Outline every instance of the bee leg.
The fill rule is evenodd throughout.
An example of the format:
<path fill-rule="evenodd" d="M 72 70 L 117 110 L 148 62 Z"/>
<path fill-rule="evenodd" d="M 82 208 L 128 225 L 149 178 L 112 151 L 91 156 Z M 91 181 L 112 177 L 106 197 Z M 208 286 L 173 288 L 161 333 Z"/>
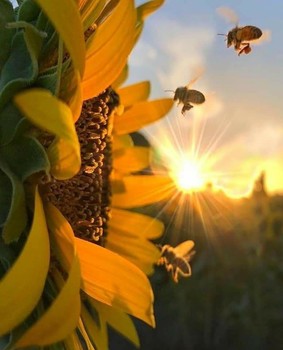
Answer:
<path fill-rule="evenodd" d="M 239 57 L 242 53 L 249 54 L 251 52 L 251 48 L 249 43 L 243 43 L 241 44 L 246 45 L 239 51 L 238 55 Z"/>
<path fill-rule="evenodd" d="M 194 107 L 189 103 L 186 104 L 184 104 L 182 108 L 181 113 L 184 115 L 186 111 L 190 110 L 190 109 Z"/>

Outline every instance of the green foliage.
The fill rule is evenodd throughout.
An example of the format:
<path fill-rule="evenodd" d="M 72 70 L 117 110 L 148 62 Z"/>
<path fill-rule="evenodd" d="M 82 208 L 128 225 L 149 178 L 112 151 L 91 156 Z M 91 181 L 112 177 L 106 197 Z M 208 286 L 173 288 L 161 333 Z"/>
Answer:
<path fill-rule="evenodd" d="M 15 29 L 7 28 L 7 26 L 6 26 L 8 22 L 14 21 L 14 12 L 12 4 L 7 0 L 1 0 L 0 3 L 0 48 L 1 46 L 0 55 L 0 72 L 10 53 L 12 40 L 15 33 Z"/>
<path fill-rule="evenodd" d="M 151 330 L 138 323 L 142 350 L 153 350 L 157 349 L 168 350 L 178 349 L 199 350 L 252 350 L 281 350 L 283 342 L 283 262 L 282 258 L 283 246 L 283 196 L 268 197 L 264 193 L 256 194 L 247 199 L 235 200 L 227 198 L 221 193 L 216 194 L 202 193 L 202 199 L 206 198 L 202 207 L 207 230 L 203 226 L 202 220 L 196 211 L 190 217 L 195 219 L 184 222 L 181 229 L 176 230 L 172 222 L 172 214 L 168 205 L 162 218 L 167 224 L 166 241 L 176 246 L 176 232 L 182 232 L 177 240 L 180 242 L 187 239 L 194 239 L 196 254 L 191 262 L 193 274 L 189 279 L 181 279 L 178 285 L 173 282 L 165 270 L 158 267 L 152 281 L 155 297 L 156 330 Z M 147 207 L 140 210 L 144 212 L 160 213 L 160 208 Z M 213 201 L 218 204 L 213 211 L 204 209 Z M 132 349 L 123 343 L 123 350 Z M 174 202 L 172 210 L 177 207 Z"/>
<path fill-rule="evenodd" d="M 31 0 L 19 2 L 19 6 L 14 10 L 10 1 L 0 0 L 0 43 L 1 47 L 0 60 L 0 181 L 1 195 L 0 199 L 1 211 L 0 224 L 1 236 L 5 243 L 10 243 L 18 240 L 28 224 L 26 189 L 30 182 L 31 177 L 40 174 L 49 174 L 50 166 L 46 151 L 34 136 L 39 134 L 39 130 L 34 127 L 14 105 L 13 100 L 16 94 L 28 88 L 35 87 L 43 87 L 54 93 L 57 85 L 61 78 L 57 74 L 62 74 L 71 67 L 68 59 L 63 63 L 63 70 L 58 72 L 58 36 L 50 22 L 37 4 Z"/>

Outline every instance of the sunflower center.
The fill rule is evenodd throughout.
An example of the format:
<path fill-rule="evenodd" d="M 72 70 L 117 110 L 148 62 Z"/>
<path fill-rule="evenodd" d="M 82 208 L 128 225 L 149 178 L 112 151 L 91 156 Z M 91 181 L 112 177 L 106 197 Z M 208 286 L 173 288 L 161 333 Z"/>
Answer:
<path fill-rule="evenodd" d="M 114 107 L 118 105 L 118 95 L 110 88 L 99 96 L 84 102 L 81 115 L 76 124 L 76 128 L 81 148 L 81 155 L 82 163 L 81 168 L 78 174 L 69 180 L 59 181 L 54 178 L 44 186 L 47 200 L 51 201 L 62 213 L 70 223 L 76 236 L 91 241 L 97 241 L 101 240 L 106 231 L 110 210 L 111 190 L 109 177 L 112 169 L 112 159 L 111 154 L 112 142 L 109 133 L 109 117 Z"/>

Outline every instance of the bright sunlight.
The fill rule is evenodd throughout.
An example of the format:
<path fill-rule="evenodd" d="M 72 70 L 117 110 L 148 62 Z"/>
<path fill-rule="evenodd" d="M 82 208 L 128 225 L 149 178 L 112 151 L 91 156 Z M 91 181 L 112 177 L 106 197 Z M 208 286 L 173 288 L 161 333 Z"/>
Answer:
<path fill-rule="evenodd" d="M 197 190 L 202 188 L 205 184 L 205 182 L 203 176 L 202 176 L 200 168 L 196 162 L 189 160 L 184 160 L 180 166 L 180 167 L 176 169 L 176 171 L 171 173 L 174 180 L 178 188 L 183 192 L 192 192 L 193 190 Z"/>

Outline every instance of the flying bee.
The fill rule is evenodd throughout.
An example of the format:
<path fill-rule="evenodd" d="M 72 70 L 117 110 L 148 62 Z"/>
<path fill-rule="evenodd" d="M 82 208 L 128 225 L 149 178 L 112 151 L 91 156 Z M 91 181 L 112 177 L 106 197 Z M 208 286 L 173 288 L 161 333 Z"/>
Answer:
<path fill-rule="evenodd" d="M 166 270 L 171 273 L 172 279 L 173 277 L 174 282 L 178 283 L 179 276 L 187 277 L 191 276 L 191 268 L 189 262 L 196 251 L 191 251 L 194 246 L 194 242 L 190 240 L 186 240 L 177 246 L 175 248 L 168 244 L 162 246 L 158 245 L 161 251 L 161 255 L 158 261 L 157 260 L 157 265 L 161 266 L 165 266 Z"/>
<path fill-rule="evenodd" d="M 243 53 L 248 54 L 252 51 L 250 44 L 251 41 L 257 40 L 262 37 L 263 33 L 261 29 L 255 26 L 249 25 L 242 27 L 238 27 L 238 18 L 236 14 L 231 8 L 221 7 L 217 9 L 219 14 L 227 19 L 235 25 L 235 27 L 229 31 L 227 35 L 225 34 L 217 34 L 219 35 L 223 35 L 227 37 L 227 48 L 233 45 L 235 50 L 238 52 L 238 57 Z"/>
<path fill-rule="evenodd" d="M 175 91 L 171 90 L 165 90 L 174 92 L 174 95 L 173 100 L 178 102 L 178 106 L 181 102 L 183 105 L 181 112 L 184 115 L 186 111 L 188 111 L 195 106 L 191 105 L 194 104 L 198 105 L 201 104 L 205 102 L 205 96 L 200 91 L 192 89 L 190 89 L 190 87 L 194 81 L 195 82 L 198 78 L 198 76 L 191 81 L 185 86 L 178 87 Z"/>

